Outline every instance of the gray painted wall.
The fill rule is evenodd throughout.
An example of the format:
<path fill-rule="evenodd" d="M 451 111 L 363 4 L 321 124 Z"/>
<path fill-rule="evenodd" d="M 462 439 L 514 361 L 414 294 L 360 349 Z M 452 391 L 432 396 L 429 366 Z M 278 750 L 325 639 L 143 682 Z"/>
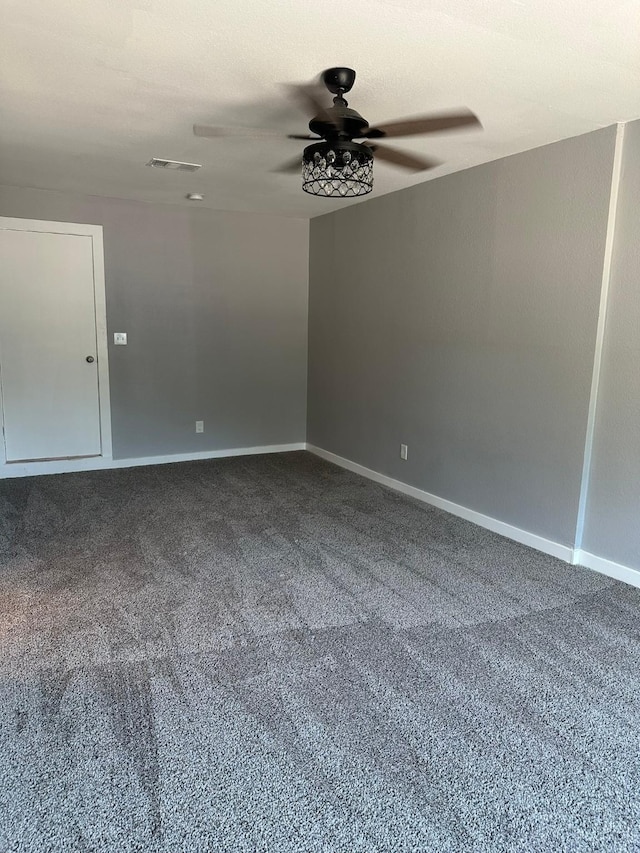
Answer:
<path fill-rule="evenodd" d="M 27 218 L 103 225 L 109 333 L 126 330 L 130 339 L 127 347 L 110 347 L 111 396 L 114 458 L 124 458 L 305 441 L 308 272 L 308 221 L 155 205 L 3 186 L 0 190 L 0 215 Z M 205 420 L 205 434 L 195 435 L 194 420 Z"/>
<path fill-rule="evenodd" d="M 311 443 L 454 502 L 564 544 L 574 543 L 600 291 L 615 136 L 613 127 L 458 173 L 311 221 L 308 439 Z M 409 461 L 399 460 L 399 443 L 409 444 Z"/>
<path fill-rule="evenodd" d="M 640 121 L 626 126 L 612 261 L 611 275 L 596 418 L 589 497 L 582 547 L 587 551 L 640 570 L 640 217 L 638 208 L 640 196 Z"/>

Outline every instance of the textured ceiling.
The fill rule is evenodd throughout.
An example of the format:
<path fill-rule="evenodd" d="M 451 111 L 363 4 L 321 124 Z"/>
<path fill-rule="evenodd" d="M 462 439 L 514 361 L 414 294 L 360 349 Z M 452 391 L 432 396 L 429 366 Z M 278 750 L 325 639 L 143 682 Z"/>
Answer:
<path fill-rule="evenodd" d="M 305 143 L 267 139 L 196 139 L 192 134 L 193 123 L 282 127 L 288 132 L 306 132 L 306 119 L 285 101 L 280 83 L 309 80 L 331 65 L 351 65 L 359 75 L 348 102 L 372 123 L 445 108 L 468 106 L 478 114 L 486 129 L 398 140 L 398 147 L 439 157 L 445 163 L 431 172 L 414 175 L 376 163 L 374 196 L 516 152 L 640 116 L 640 4 L 635 0 L 408 0 L 246 0 L 0 0 L 0 30 L 0 183 L 75 191 L 99 195 L 180 204 L 189 190 L 205 193 L 204 207 L 310 217 L 356 202 L 309 197 L 301 191 L 299 177 L 270 171 L 296 156 Z M 151 156 L 203 163 L 195 175 L 157 170 L 144 165 Z"/>

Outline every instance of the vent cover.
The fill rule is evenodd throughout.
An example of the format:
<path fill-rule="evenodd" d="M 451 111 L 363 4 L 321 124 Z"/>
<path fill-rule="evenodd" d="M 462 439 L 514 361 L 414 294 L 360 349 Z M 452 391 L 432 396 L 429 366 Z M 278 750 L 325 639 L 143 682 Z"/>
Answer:
<path fill-rule="evenodd" d="M 173 170 L 193 172 L 201 168 L 201 164 L 196 164 L 158 158 L 152 158 L 146 165 L 156 168 L 172 169 Z"/>

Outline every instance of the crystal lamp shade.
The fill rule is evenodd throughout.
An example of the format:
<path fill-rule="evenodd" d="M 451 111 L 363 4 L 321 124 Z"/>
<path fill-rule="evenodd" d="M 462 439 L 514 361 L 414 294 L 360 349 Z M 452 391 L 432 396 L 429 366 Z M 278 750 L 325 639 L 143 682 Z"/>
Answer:
<path fill-rule="evenodd" d="M 373 155 L 370 149 L 357 143 L 336 140 L 334 143 L 326 142 L 316 143 L 305 148 L 303 155 L 302 172 L 302 187 L 305 192 L 318 196 L 333 197 L 352 197 L 364 195 L 372 191 L 373 185 Z"/>

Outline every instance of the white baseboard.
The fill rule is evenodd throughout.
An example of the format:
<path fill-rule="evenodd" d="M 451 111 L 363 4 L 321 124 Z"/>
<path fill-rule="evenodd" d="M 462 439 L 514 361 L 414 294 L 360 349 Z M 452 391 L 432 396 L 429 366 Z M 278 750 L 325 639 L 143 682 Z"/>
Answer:
<path fill-rule="evenodd" d="M 537 535 L 432 494 L 377 472 L 320 448 L 307 444 L 308 451 L 326 460 L 379 483 L 483 527 L 494 532 L 570 563 L 574 562 L 574 553 L 572 548 Z"/>
<path fill-rule="evenodd" d="M 640 588 L 640 570 L 635 569 L 598 556 L 583 550 L 577 549 L 574 553 L 574 563 L 596 571 L 636 587 Z"/>
<path fill-rule="evenodd" d="M 8 463 L 0 467 L 0 479 L 97 470 L 113 469 L 163 464 L 237 456 L 266 454 L 305 450 L 307 445 L 303 442 L 297 443 L 204 451 L 145 457 L 120 459 L 113 459 L 102 457 L 92 457 L 38 462 L 16 463 Z"/>

